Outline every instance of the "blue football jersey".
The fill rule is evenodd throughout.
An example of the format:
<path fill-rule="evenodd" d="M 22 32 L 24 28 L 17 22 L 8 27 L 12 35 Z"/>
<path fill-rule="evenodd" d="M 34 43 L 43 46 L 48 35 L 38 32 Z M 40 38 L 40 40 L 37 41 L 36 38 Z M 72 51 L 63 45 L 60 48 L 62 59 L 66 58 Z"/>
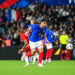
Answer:
<path fill-rule="evenodd" d="M 29 37 L 29 40 L 33 42 L 37 42 L 41 40 L 41 35 L 46 32 L 47 28 L 48 27 L 41 28 L 39 24 L 35 24 L 37 25 L 32 25 L 28 26 L 31 27 L 32 31 Z"/>
<path fill-rule="evenodd" d="M 53 35 L 53 31 L 48 29 L 46 32 L 46 36 L 48 41 L 51 43 L 53 43 L 54 40 L 56 43 L 56 41 Z"/>

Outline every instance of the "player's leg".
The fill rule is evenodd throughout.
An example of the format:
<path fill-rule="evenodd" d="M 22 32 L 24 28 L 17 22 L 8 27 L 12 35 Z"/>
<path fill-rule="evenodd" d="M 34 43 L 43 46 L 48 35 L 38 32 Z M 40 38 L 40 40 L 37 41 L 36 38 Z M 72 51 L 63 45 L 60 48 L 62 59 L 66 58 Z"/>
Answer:
<path fill-rule="evenodd" d="M 36 58 L 35 54 L 32 58 L 33 58 L 33 64 L 35 64 Z"/>
<path fill-rule="evenodd" d="M 39 62 L 38 66 L 41 67 L 43 67 L 42 61 L 43 59 L 43 45 L 41 41 L 37 42 L 37 48 L 39 51 Z"/>
<path fill-rule="evenodd" d="M 36 51 L 34 56 L 32 56 L 33 60 L 33 64 L 35 64 L 36 58 Z"/>
<path fill-rule="evenodd" d="M 33 56 L 35 53 L 35 51 L 32 51 L 25 54 L 25 56 L 26 66 L 29 66 L 28 56 Z"/>
<path fill-rule="evenodd" d="M 65 57 L 66 60 L 70 60 L 70 50 L 67 50 L 67 53 Z"/>
<path fill-rule="evenodd" d="M 34 42 L 30 42 L 30 47 L 31 51 L 30 51 L 25 54 L 25 60 L 27 60 L 26 56 L 27 58 L 27 56 L 31 57 L 31 56 L 35 55 L 36 47 Z"/>
<path fill-rule="evenodd" d="M 61 52 L 62 54 L 64 60 L 67 53 L 66 46 L 66 45 L 62 45 L 61 50 Z"/>
<path fill-rule="evenodd" d="M 52 62 L 52 60 L 51 60 L 54 49 L 52 48 L 51 47 L 49 54 L 49 61 L 47 62 Z"/>
<path fill-rule="evenodd" d="M 49 54 L 48 58 L 49 56 L 49 58 L 48 62 L 52 62 L 51 58 L 53 53 L 53 47 L 51 43 L 48 45 L 47 46 Z"/>
<path fill-rule="evenodd" d="M 62 51 L 60 51 L 60 59 L 63 60 Z"/>
<path fill-rule="evenodd" d="M 45 62 L 48 62 L 49 54 L 49 49 L 47 49 L 46 57 Z"/>
<path fill-rule="evenodd" d="M 39 65 L 37 66 L 43 67 L 42 63 L 43 57 L 43 47 L 38 47 L 39 53 L 39 58 L 38 62 L 39 60 Z"/>
<path fill-rule="evenodd" d="M 21 61 L 24 61 L 25 57 L 25 52 L 23 52 L 21 57 Z"/>
<path fill-rule="evenodd" d="M 48 44 L 46 44 L 47 50 L 45 62 L 48 62 L 49 55 L 50 49 L 50 45 Z"/>
<path fill-rule="evenodd" d="M 41 62 L 45 63 L 46 56 L 47 52 L 47 47 L 45 46 L 43 46 L 43 61 Z"/>
<path fill-rule="evenodd" d="M 25 60 L 26 64 L 25 66 L 29 66 L 28 56 L 25 56 Z"/>
<path fill-rule="evenodd" d="M 28 46 L 25 48 L 25 51 L 28 52 L 26 53 L 31 52 L 30 45 L 26 45 Z M 31 56 L 30 55 L 28 61 L 30 64 L 31 58 Z"/>
<path fill-rule="evenodd" d="M 37 51 L 33 57 L 33 64 L 35 64 L 36 60 L 40 59 L 39 58 L 39 53 L 38 55 Z"/>
<path fill-rule="evenodd" d="M 25 52 L 21 49 L 19 49 L 18 52 L 18 54 L 22 54 L 21 59 L 21 61 L 24 61 L 25 56 Z"/>
<path fill-rule="evenodd" d="M 34 55 L 36 50 L 36 46 L 35 42 L 31 42 L 31 40 L 29 43 L 31 51 L 25 54 L 25 56 L 33 56 Z"/>
<path fill-rule="evenodd" d="M 24 59 L 26 63 L 27 64 L 24 66 L 29 66 L 29 61 L 27 60 L 29 60 L 28 56 L 25 56 L 26 53 L 30 52 L 30 48 L 28 44 L 24 50 L 25 53 L 22 55 L 24 55 Z"/>

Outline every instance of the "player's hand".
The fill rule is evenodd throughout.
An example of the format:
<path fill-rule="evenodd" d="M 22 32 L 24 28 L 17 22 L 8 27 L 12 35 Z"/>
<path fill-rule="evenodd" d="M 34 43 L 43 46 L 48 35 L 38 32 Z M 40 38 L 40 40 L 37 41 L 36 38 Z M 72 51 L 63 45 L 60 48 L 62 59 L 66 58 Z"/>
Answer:
<path fill-rule="evenodd" d="M 29 31 L 30 32 L 32 32 L 32 28 L 30 26 Z"/>
<path fill-rule="evenodd" d="M 58 45 L 58 41 L 56 41 L 55 44 Z"/>
<path fill-rule="evenodd" d="M 61 44 L 59 46 L 61 49 Z"/>
<path fill-rule="evenodd" d="M 23 51 L 23 49 L 19 49 L 21 50 L 18 50 L 18 54 L 21 54 Z"/>
<path fill-rule="evenodd" d="M 48 40 L 47 42 L 49 44 L 50 44 Z"/>

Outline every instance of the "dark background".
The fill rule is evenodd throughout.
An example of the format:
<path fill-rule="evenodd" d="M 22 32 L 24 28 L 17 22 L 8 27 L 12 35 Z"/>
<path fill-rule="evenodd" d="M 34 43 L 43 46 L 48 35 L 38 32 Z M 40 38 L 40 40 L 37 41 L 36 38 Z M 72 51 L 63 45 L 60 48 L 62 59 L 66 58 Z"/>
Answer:
<path fill-rule="evenodd" d="M 0 60 L 20 60 L 21 56 L 22 55 L 17 53 L 20 48 L 21 50 L 22 46 L 18 46 L 16 47 L 12 47 L 0 48 Z M 57 49 L 60 47 L 56 46 L 55 45 L 54 50 L 52 57 L 53 60 L 60 60 L 60 55 L 55 56 L 54 54 L 57 50 Z M 73 56 L 73 49 L 71 52 L 71 60 L 75 60 L 75 58 Z M 44 50 L 46 53 L 46 48 L 44 46 Z"/>

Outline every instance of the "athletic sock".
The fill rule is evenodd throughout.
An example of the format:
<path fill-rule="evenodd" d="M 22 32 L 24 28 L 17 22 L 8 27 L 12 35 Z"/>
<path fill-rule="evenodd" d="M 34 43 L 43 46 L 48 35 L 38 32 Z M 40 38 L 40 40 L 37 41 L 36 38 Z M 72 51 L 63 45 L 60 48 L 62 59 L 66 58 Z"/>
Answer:
<path fill-rule="evenodd" d="M 46 56 L 46 60 L 48 60 L 49 56 L 49 54 L 50 50 L 47 50 Z"/>
<path fill-rule="evenodd" d="M 25 59 L 26 64 L 29 63 L 28 60 L 28 56 L 26 56 Z"/>
<path fill-rule="evenodd" d="M 65 54 L 62 54 L 64 61 L 65 59 Z"/>
<path fill-rule="evenodd" d="M 37 61 L 36 60 L 36 56 L 34 54 L 33 58 L 33 62 Z"/>
<path fill-rule="evenodd" d="M 43 52 L 39 53 L 39 63 L 41 63 L 43 58 Z"/>
<path fill-rule="evenodd" d="M 48 51 L 50 51 L 49 54 L 49 59 L 51 59 L 53 52 L 53 48 Z"/>
<path fill-rule="evenodd" d="M 63 60 L 62 50 L 61 52 L 60 50 L 60 59 Z"/>

